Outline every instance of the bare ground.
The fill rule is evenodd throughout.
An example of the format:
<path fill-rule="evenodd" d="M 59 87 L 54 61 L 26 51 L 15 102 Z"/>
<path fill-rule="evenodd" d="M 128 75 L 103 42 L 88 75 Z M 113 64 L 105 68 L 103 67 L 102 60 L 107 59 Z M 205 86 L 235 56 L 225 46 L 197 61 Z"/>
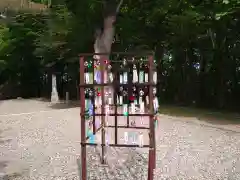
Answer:
<path fill-rule="evenodd" d="M 9 180 L 47 180 L 56 179 L 79 180 L 80 158 L 80 128 L 79 107 L 50 106 L 48 102 L 37 100 L 9 100 L 7 101 L 0 101 L 0 179 Z M 186 180 L 190 179 L 203 180 L 236 180 L 240 179 L 240 126 L 235 123 L 221 124 L 204 122 L 192 117 L 177 117 L 160 115 L 160 120 L 156 135 L 157 143 L 157 166 L 155 179 Z M 99 163 L 99 156 L 100 148 L 88 147 L 88 180 L 100 179 L 109 180 L 131 179 L 146 180 L 147 170 L 147 149 L 107 148 L 107 155 L 108 165 L 104 166 Z M 123 130 L 119 130 L 119 141 L 123 143 Z M 112 132 L 109 131 L 109 137 L 112 137 Z M 120 122 L 124 123 L 125 119 Z"/>

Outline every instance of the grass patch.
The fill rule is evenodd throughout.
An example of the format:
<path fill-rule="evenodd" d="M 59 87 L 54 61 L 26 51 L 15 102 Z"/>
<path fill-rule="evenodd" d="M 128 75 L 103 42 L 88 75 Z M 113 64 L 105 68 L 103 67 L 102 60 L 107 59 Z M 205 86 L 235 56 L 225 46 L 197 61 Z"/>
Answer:
<path fill-rule="evenodd" d="M 207 121 L 211 123 L 224 124 L 240 124 L 240 114 L 228 112 L 204 109 L 195 108 L 191 107 L 174 106 L 168 105 L 160 105 L 160 111 L 159 109 L 160 114 L 162 114 L 179 117 L 191 117 L 196 118 L 200 120 Z"/>

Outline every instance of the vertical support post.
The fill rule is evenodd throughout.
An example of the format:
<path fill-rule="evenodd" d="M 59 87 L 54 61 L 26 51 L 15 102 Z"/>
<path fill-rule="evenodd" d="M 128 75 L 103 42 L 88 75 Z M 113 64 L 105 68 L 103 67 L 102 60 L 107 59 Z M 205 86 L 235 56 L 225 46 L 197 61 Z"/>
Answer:
<path fill-rule="evenodd" d="M 101 133 L 102 155 L 101 163 L 104 164 L 105 164 L 105 124 L 106 126 L 105 121 L 105 94 L 104 88 L 105 90 L 104 81 L 105 76 L 104 78 L 105 71 L 104 73 L 105 69 L 104 60 L 103 58 L 100 58 L 100 62 L 101 76 L 101 102 L 102 100 L 101 105 L 102 103 L 101 108 L 101 114 L 104 114 L 102 117 L 101 115 L 101 122 L 102 126 Z"/>
<path fill-rule="evenodd" d="M 115 123 L 114 121 L 115 129 L 115 144 L 118 144 L 118 130 L 117 126 L 118 128 L 117 115 L 118 111 L 117 96 L 116 87 L 115 85 L 113 89 L 114 89 L 113 95 L 114 97 L 114 117 Z M 116 74 L 114 74 L 114 84 L 115 84 L 117 83 Z"/>
<path fill-rule="evenodd" d="M 83 180 L 87 180 L 87 172 L 86 155 L 86 146 L 85 142 L 86 140 L 85 133 L 86 135 L 85 128 L 85 98 L 84 87 L 82 86 L 80 88 L 80 102 L 81 110 L 80 114 L 81 122 L 81 177 L 82 175 L 81 179 Z M 85 85 L 84 84 L 84 57 L 81 57 L 80 60 L 80 85 Z"/>
<path fill-rule="evenodd" d="M 153 172 L 155 168 L 155 138 L 153 114 L 153 79 L 153 56 L 149 56 L 148 58 L 149 64 L 149 80 L 150 84 L 149 89 L 149 106 L 150 114 L 151 114 L 149 118 L 149 126 L 150 130 L 149 135 L 150 143 L 149 156 L 148 173 L 148 180 L 153 180 L 154 172 Z"/>
<path fill-rule="evenodd" d="M 93 110 L 93 133 L 95 136 L 96 132 L 96 123 L 95 110 L 95 92 L 94 94 L 92 98 Z M 92 66 L 91 66 L 93 69 L 93 77 L 92 75 L 93 80 L 90 82 L 93 82 L 94 85 L 95 81 L 95 74 L 94 63 L 94 59 L 92 62 Z M 96 92 L 94 90 L 95 87 L 93 85 L 93 91 Z"/>

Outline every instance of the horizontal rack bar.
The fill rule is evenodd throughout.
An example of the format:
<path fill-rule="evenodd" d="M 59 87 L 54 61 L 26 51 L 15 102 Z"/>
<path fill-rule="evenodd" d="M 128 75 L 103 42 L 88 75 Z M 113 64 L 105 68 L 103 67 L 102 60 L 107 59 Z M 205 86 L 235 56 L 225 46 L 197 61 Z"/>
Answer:
<path fill-rule="evenodd" d="M 101 55 L 125 55 L 129 56 L 127 55 L 139 56 L 143 56 L 154 55 L 154 52 L 152 51 L 140 51 L 138 52 L 112 52 L 108 53 L 110 52 L 100 53 L 93 53 L 95 52 L 91 53 L 83 53 L 77 54 L 80 56 L 86 56 Z"/>
<path fill-rule="evenodd" d="M 131 126 L 133 127 L 129 126 L 117 126 L 117 128 L 123 128 L 136 129 L 151 129 L 148 127 L 137 127 Z M 113 126 L 107 126 L 105 127 L 111 128 L 115 128 L 115 126 L 111 125 Z"/>
<path fill-rule="evenodd" d="M 134 114 L 130 114 L 126 115 L 122 114 L 117 114 L 119 113 L 114 114 L 110 113 L 112 114 L 100 113 L 93 114 L 96 116 L 127 116 L 125 117 L 129 116 L 133 117 L 131 116 L 137 116 L 150 117 L 156 115 L 153 113 L 148 113 L 142 114 L 138 113 Z"/>
<path fill-rule="evenodd" d="M 141 147 L 139 145 L 135 144 L 104 144 L 90 143 L 81 143 L 82 146 L 86 145 L 93 146 L 100 146 L 98 145 L 102 146 L 107 147 L 105 146 L 116 147 L 130 147 L 135 148 L 133 147 L 137 148 L 135 147 L 141 148 L 150 148 L 150 145 L 144 145 Z"/>
<path fill-rule="evenodd" d="M 124 84 L 120 83 L 122 84 L 118 83 L 104 83 L 96 84 L 98 83 L 94 83 L 92 84 L 79 84 L 80 87 L 87 87 L 102 86 L 112 86 L 116 87 L 121 86 L 126 87 L 131 86 L 129 87 L 136 86 L 155 86 L 158 84 L 152 83 L 136 83 Z"/>

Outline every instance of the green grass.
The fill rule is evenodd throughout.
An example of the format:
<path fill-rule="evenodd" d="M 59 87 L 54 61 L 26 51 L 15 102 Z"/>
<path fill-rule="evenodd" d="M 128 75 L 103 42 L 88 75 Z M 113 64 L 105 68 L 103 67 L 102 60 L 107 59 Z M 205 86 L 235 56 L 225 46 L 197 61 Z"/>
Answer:
<path fill-rule="evenodd" d="M 240 124 L 240 114 L 236 113 L 224 112 L 209 110 L 205 109 L 201 109 L 189 107 L 185 107 L 166 105 L 160 105 L 160 114 L 162 114 L 179 117 L 192 117 L 196 118 L 200 120 L 207 121 L 211 123 L 222 124 Z"/>

